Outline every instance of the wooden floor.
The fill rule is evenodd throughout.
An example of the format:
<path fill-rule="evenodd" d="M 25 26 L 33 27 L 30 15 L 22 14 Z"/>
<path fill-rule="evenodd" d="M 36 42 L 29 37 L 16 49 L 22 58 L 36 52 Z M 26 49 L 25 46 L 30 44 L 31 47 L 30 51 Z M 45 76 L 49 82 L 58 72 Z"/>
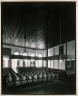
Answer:
<path fill-rule="evenodd" d="M 76 86 L 75 79 L 70 79 L 72 78 L 68 79 L 64 79 L 66 78 L 58 80 L 53 80 L 41 83 L 32 84 L 25 86 L 27 85 L 23 86 L 10 88 L 6 87 L 2 87 L 2 94 L 11 95 L 21 95 L 19 94 L 24 95 L 75 95 L 76 93 Z"/>

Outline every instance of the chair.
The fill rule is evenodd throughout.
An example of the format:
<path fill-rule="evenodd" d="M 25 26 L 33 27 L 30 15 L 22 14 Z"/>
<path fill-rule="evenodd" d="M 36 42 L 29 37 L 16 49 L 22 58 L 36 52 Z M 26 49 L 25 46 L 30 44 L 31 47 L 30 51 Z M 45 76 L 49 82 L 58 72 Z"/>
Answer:
<path fill-rule="evenodd" d="M 8 73 L 8 75 L 6 79 L 6 85 L 10 87 L 14 85 L 14 83 L 11 73 Z"/>
<path fill-rule="evenodd" d="M 22 76 L 22 85 L 28 84 L 27 83 L 26 76 Z"/>
<path fill-rule="evenodd" d="M 42 82 L 42 74 L 38 74 L 38 82 Z"/>
<path fill-rule="evenodd" d="M 34 83 L 38 82 L 37 74 L 34 74 L 33 77 L 33 81 Z"/>
<path fill-rule="evenodd" d="M 52 79 L 55 79 L 55 75 L 52 71 L 50 74 Z"/>
<path fill-rule="evenodd" d="M 15 81 L 15 86 L 17 86 L 21 85 L 21 81 L 20 77 L 15 74 L 17 73 L 13 73 L 14 79 L 15 77 L 14 83 Z"/>
<path fill-rule="evenodd" d="M 32 75 L 28 75 L 27 78 L 27 83 L 32 83 L 33 82 Z"/>
<path fill-rule="evenodd" d="M 43 81 L 47 81 L 47 77 L 46 73 L 43 73 Z"/>
<path fill-rule="evenodd" d="M 51 75 L 49 73 L 47 74 L 48 80 L 51 80 Z"/>
<path fill-rule="evenodd" d="M 59 78 L 58 73 L 55 73 L 55 78 L 58 79 Z"/>
<path fill-rule="evenodd" d="M 19 73 L 18 74 L 21 79 L 21 84 L 24 85 L 27 83 L 26 76 L 23 75 Z"/>

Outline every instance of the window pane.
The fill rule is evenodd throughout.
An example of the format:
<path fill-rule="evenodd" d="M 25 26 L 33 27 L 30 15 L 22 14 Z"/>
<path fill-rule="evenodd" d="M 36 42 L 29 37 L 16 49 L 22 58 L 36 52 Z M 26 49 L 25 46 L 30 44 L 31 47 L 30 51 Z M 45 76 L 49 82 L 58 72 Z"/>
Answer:
<path fill-rule="evenodd" d="M 46 60 L 44 60 L 43 63 L 43 67 L 46 67 Z"/>
<path fill-rule="evenodd" d="M 23 52 L 23 56 L 27 56 L 27 55 L 26 51 L 24 54 Z"/>
<path fill-rule="evenodd" d="M 39 60 L 39 67 L 42 67 L 42 60 Z"/>
<path fill-rule="evenodd" d="M 39 57 L 42 57 L 42 54 L 39 54 Z"/>
<path fill-rule="evenodd" d="M 50 68 L 50 60 L 48 60 L 48 68 Z"/>
<path fill-rule="evenodd" d="M 53 60 L 51 60 L 51 68 L 53 68 Z"/>
<path fill-rule="evenodd" d="M 31 57 L 34 57 L 36 55 L 33 53 L 32 52 Z"/>
<path fill-rule="evenodd" d="M 3 58 L 3 66 L 5 67 L 9 67 L 9 63 L 8 62 L 9 58 Z"/>
<path fill-rule="evenodd" d="M 58 69 L 58 60 L 54 60 L 54 69 Z"/>
<path fill-rule="evenodd" d="M 27 59 L 23 61 L 23 66 L 26 67 L 27 67 Z"/>
<path fill-rule="evenodd" d="M 18 67 L 19 67 L 19 60 L 17 59 L 12 59 L 12 68 L 16 74 L 17 73 L 18 73 L 17 69 L 15 68 Z M 17 66 L 17 65 L 18 65 L 18 66 Z"/>
<path fill-rule="evenodd" d="M 19 52 L 14 52 L 14 55 L 19 55 Z"/>
<path fill-rule="evenodd" d="M 12 59 L 12 68 L 16 68 L 17 66 L 17 59 Z"/>
<path fill-rule="evenodd" d="M 22 67 L 23 67 L 23 60 L 19 60 L 20 62 L 19 66 Z"/>
<path fill-rule="evenodd" d="M 35 65 L 35 60 L 33 58 L 31 61 L 31 67 L 34 67 Z"/>

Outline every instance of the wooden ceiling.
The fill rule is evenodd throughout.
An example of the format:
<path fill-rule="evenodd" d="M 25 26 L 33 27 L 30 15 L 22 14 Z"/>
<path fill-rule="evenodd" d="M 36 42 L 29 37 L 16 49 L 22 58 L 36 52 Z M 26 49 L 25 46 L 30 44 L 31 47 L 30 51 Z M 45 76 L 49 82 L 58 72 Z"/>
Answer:
<path fill-rule="evenodd" d="M 2 35 L 2 40 L 3 44 L 14 45 L 14 46 L 25 47 L 24 42 L 24 37 L 26 34 L 26 47 L 30 48 L 39 49 L 46 49 L 47 36 L 48 38 L 48 48 L 50 48 L 56 46 L 60 44 L 60 31 L 61 33 L 61 43 L 65 43 L 72 40 L 75 40 L 76 26 L 76 3 L 74 2 L 17 2 L 2 2 L 1 5 L 1 17 L 2 23 L 1 21 Z M 61 22 L 59 21 L 61 20 Z M 61 16 L 61 19 L 60 18 Z"/>

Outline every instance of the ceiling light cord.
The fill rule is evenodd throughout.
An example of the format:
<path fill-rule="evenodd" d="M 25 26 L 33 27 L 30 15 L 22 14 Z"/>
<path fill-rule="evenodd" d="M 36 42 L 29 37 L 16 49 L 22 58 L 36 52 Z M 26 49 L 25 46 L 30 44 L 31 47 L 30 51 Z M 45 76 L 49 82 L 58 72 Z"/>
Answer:
<path fill-rule="evenodd" d="M 24 51 L 25 53 L 26 51 L 26 34 L 24 37 L 24 48 L 25 46 Z"/>

